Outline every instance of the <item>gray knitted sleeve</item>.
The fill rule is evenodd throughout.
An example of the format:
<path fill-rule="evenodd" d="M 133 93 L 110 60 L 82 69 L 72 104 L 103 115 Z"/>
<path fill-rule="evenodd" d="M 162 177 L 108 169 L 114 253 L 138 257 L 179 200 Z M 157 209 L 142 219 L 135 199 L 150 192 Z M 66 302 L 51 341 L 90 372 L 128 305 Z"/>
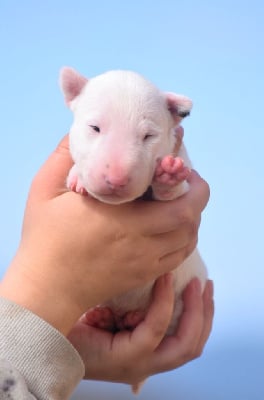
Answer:
<path fill-rule="evenodd" d="M 0 298 L 0 399 L 3 400 L 67 400 L 84 375 L 84 365 L 78 353 L 66 338 L 62 335 L 54 328 L 37 316 L 31 312 L 6 299 Z"/>

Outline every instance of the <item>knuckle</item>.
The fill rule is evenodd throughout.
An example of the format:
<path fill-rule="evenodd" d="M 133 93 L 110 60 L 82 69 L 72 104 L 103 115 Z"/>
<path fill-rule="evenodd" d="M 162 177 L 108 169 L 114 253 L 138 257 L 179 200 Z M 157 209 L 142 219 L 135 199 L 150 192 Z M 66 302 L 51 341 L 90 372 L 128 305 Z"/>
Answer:
<path fill-rule="evenodd" d="M 193 360 L 198 358 L 202 356 L 203 352 L 204 346 L 200 344 L 199 344 L 194 348 L 193 349 L 191 355 Z"/>
<path fill-rule="evenodd" d="M 155 328 L 152 329 L 152 335 L 154 339 L 155 340 L 159 340 L 164 337 L 164 336 L 166 332 L 166 330 L 164 330 L 164 324 L 161 323 L 160 325 L 156 325 Z"/>
<path fill-rule="evenodd" d="M 146 336 L 143 344 L 143 341 L 142 343 L 142 350 L 143 350 L 145 354 L 150 354 L 155 350 L 157 346 L 164 337 L 166 333 L 166 328 L 162 327 L 162 323 L 161 322 L 161 326 L 156 326 L 160 324 L 153 325 L 155 324 L 152 324 L 150 328 L 146 328 Z M 141 355 L 142 357 L 142 353 L 141 351 Z"/>
<path fill-rule="evenodd" d="M 202 354 L 203 349 L 199 347 L 195 346 L 186 346 L 185 351 L 183 349 L 183 358 L 186 362 L 199 358 Z"/>
<path fill-rule="evenodd" d="M 205 202 L 207 203 L 209 199 L 210 195 L 210 187 L 207 181 L 199 175 L 199 182 L 200 186 Z"/>
<path fill-rule="evenodd" d="M 204 190 L 208 199 L 209 199 L 210 195 L 210 187 L 208 183 L 208 182 L 203 179 L 202 178 L 202 182 L 204 186 Z"/>
<path fill-rule="evenodd" d="M 194 357 L 191 359 L 196 359 L 202 356 L 203 350 L 203 348 L 198 348 L 194 350 L 192 356 Z"/>
<path fill-rule="evenodd" d="M 184 225 L 188 226 L 193 220 L 193 215 L 191 207 L 187 207 L 187 205 L 184 209 L 183 208 L 179 214 L 178 213 L 178 218 L 181 225 L 186 226 Z"/>
<path fill-rule="evenodd" d="M 198 359 L 198 358 L 202 357 L 203 353 L 203 349 L 201 349 L 197 351 L 195 355 L 194 359 Z"/>
<path fill-rule="evenodd" d="M 182 211 L 179 215 L 179 221 L 181 226 L 192 236 L 196 236 L 198 231 L 199 223 L 199 219 L 195 218 L 194 212 L 192 208 L 190 207 L 186 207 L 186 209 Z"/>
<path fill-rule="evenodd" d="M 198 235 L 198 225 L 196 221 L 194 220 L 190 220 L 188 224 L 188 229 L 189 233 L 192 238 L 196 238 Z"/>

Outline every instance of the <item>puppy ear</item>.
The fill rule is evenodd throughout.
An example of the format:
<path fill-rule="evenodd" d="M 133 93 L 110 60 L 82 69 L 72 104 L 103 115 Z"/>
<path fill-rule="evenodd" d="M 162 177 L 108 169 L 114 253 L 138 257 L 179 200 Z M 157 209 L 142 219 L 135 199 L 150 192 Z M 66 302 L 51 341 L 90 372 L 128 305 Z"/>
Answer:
<path fill-rule="evenodd" d="M 169 110 L 176 125 L 180 123 L 182 119 L 189 115 L 192 108 L 192 101 L 188 97 L 181 95 L 169 92 L 168 92 L 166 93 L 165 94 L 165 98 L 167 103 L 168 109 Z"/>
<path fill-rule="evenodd" d="M 66 104 L 70 107 L 70 103 L 79 95 L 84 87 L 88 81 L 88 79 L 79 74 L 79 73 L 72 68 L 68 67 L 63 67 L 60 72 L 59 80 L 59 84 L 62 91 L 63 92 Z"/>

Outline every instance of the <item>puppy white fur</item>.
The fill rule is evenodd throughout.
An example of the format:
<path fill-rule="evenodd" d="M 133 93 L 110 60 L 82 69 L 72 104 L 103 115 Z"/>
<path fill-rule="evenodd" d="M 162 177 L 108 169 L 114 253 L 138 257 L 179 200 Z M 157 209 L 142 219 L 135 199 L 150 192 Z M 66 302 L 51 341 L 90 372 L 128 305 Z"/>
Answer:
<path fill-rule="evenodd" d="M 155 172 L 161 160 L 167 155 L 180 156 L 184 161 L 185 165 L 192 167 L 183 143 L 178 138 L 175 130 L 183 118 L 188 115 L 192 107 L 192 101 L 186 97 L 172 93 L 164 93 L 143 77 L 131 71 L 110 71 L 89 80 L 70 68 L 65 67 L 61 72 L 60 84 L 65 97 L 65 101 L 73 112 L 74 118 L 70 133 L 70 149 L 74 163 L 67 182 L 68 187 L 82 193 L 87 193 L 101 201 L 117 205 L 124 202 L 131 201 L 143 195 L 151 185 L 155 199 L 164 200 L 172 199 L 185 193 L 188 188 L 186 180 L 172 186 L 155 181 Z M 174 314 L 167 334 L 174 332 L 182 309 L 181 295 L 187 283 L 194 277 L 198 277 L 204 287 L 207 276 L 206 268 L 197 249 L 180 266 L 174 270 L 175 304 Z M 149 304 L 152 287 L 154 282 L 150 282 L 146 287 L 135 290 L 113 299 L 106 304 L 118 316 L 124 315 L 129 311 L 137 310 L 146 311 Z"/>

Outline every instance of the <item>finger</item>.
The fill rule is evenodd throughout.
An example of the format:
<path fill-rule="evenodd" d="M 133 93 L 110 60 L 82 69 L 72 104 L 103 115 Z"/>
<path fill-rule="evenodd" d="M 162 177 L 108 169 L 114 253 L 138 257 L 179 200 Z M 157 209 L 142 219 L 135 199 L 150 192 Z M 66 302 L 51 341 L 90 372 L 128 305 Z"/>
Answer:
<path fill-rule="evenodd" d="M 178 340 L 185 343 L 186 345 L 190 344 L 191 347 L 196 347 L 195 342 L 198 343 L 200 335 L 197 335 L 197 332 L 201 332 L 203 324 L 203 304 L 201 290 L 201 284 L 198 278 L 194 278 L 187 286 L 183 293 L 183 309 L 179 324 L 177 331 L 175 335 Z M 196 334 L 193 337 L 193 332 Z"/>
<path fill-rule="evenodd" d="M 57 196 L 66 190 L 66 178 L 73 163 L 72 159 L 70 155 L 69 150 L 68 135 L 66 135 L 59 144 L 58 146 L 49 157 L 38 172 L 33 181 L 30 192 L 30 196 L 39 199 L 49 199 Z"/>
<path fill-rule="evenodd" d="M 165 335 L 172 317 L 174 302 L 174 284 L 173 286 L 174 279 L 173 274 L 169 273 L 164 275 L 157 280 L 154 288 L 152 301 L 144 321 L 135 329 L 132 335 L 132 339 L 135 347 L 139 353 L 144 352 L 153 351 L 158 346 Z"/>
<path fill-rule="evenodd" d="M 188 246 L 190 242 L 198 239 L 198 231 L 201 220 L 200 215 L 194 222 L 188 221 L 182 221 L 179 225 L 178 229 L 171 232 L 153 235 L 152 240 L 156 241 L 158 246 L 164 250 L 164 256 L 174 252 L 184 247 Z M 177 247 L 175 246 L 177 243 Z"/>
<path fill-rule="evenodd" d="M 191 172 L 188 177 L 187 180 L 190 186 L 189 192 L 188 193 L 192 195 L 190 196 L 185 196 L 188 197 L 188 202 L 194 207 L 195 211 L 199 214 L 203 211 L 207 204 L 209 200 L 210 194 L 210 188 L 208 184 L 195 170 L 191 170 Z"/>
<path fill-rule="evenodd" d="M 157 350 L 153 359 L 153 372 L 158 368 L 162 371 L 173 369 L 191 360 L 196 357 L 196 353 L 203 326 L 203 304 L 201 292 L 201 286 L 198 279 L 194 278 L 188 285 L 183 294 L 183 303 L 184 301 L 183 311 L 175 335 L 166 337 Z"/>
<path fill-rule="evenodd" d="M 186 224 L 187 225 L 193 226 L 194 222 L 199 218 L 201 213 L 208 203 L 209 197 L 209 185 L 198 174 L 198 173 L 192 170 L 188 179 L 190 187 L 188 192 L 175 200 L 171 201 L 157 202 L 140 202 L 142 203 L 135 202 L 139 219 L 142 224 L 142 231 L 147 234 L 156 233 L 161 233 L 173 231 Z"/>
<path fill-rule="evenodd" d="M 204 323 L 203 328 L 200 339 L 197 349 L 197 353 L 199 356 L 202 352 L 211 332 L 212 328 L 214 313 L 214 306 L 213 293 L 214 295 L 213 281 L 209 280 L 208 280 L 204 290 L 203 296 L 204 310 Z"/>

